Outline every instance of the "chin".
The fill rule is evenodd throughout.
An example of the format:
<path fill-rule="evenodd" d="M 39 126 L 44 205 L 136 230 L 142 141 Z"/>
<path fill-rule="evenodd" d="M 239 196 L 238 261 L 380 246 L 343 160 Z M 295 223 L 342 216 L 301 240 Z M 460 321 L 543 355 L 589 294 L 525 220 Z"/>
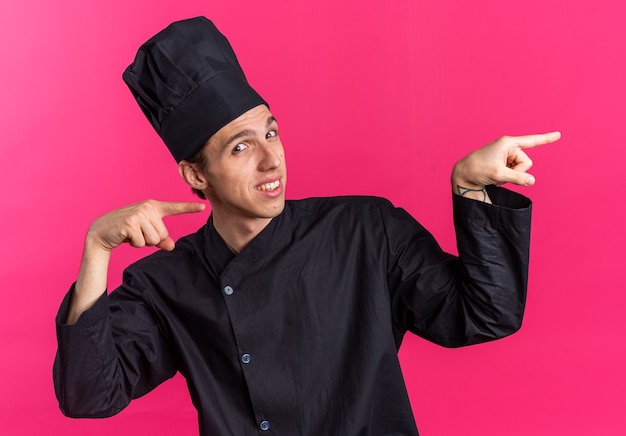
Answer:
<path fill-rule="evenodd" d="M 277 204 L 271 208 L 268 212 L 269 215 L 268 218 L 273 218 L 279 215 L 283 212 L 285 205 L 285 201 L 283 200 L 278 204 Z"/>

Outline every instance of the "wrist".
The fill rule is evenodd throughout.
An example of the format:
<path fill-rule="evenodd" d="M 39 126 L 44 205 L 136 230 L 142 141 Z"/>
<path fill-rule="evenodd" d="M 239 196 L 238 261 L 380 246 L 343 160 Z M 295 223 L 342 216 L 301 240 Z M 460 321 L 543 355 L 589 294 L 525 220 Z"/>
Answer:
<path fill-rule="evenodd" d="M 456 165 L 451 178 L 452 189 L 454 194 L 467 198 L 487 203 L 492 203 L 487 192 L 485 185 L 481 185 L 468 180 L 460 175 Z"/>
<path fill-rule="evenodd" d="M 100 259 L 108 261 L 111 255 L 112 249 L 106 246 L 99 237 L 95 233 L 90 230 L 87 234 L 85 238 L 83 255 L 83 259 Z"/>

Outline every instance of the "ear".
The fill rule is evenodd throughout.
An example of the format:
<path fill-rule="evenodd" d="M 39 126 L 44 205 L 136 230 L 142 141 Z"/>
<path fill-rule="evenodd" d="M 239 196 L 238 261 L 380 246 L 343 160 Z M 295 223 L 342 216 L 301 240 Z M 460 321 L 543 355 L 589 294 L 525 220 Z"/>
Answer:
<path fill-rule="evenodd" d="M 203 191 L 208 187 L 208 182 L 206 178 L 202 172 L 198 169 L 197 165 L 184 160 L 178 164 L 178 170 L 180 175 L 190 187 L 198 190 Z"/>

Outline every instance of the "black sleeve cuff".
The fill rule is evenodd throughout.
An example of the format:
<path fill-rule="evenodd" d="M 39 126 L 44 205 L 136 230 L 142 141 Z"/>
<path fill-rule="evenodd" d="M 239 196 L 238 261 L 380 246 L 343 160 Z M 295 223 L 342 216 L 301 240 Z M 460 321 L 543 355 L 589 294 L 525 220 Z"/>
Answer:
<path fill-rule="evenodd" d="M 107 293 L 106 290 L 94 304 L 94 305 L 81 314 L 75 324 L 71 325 L 66 324 L 72 297 L 75 290 L 75 282 L 63 299 L 56 316 L 56 329 L 59 340 L 64 337 L 71 336 L 73 332 L 80 332 L 90 328 L 109 314 Z"/>

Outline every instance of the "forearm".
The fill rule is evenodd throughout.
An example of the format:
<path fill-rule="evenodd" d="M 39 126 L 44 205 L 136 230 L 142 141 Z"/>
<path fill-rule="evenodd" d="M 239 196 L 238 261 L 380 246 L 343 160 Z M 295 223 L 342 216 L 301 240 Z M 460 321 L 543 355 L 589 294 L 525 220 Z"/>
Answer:
<path fill-rule="evenodd" d="M 473 337 L 469 343 L 473 343 L 499 338 L 512 333 L 520 328 L 524 311 L 528 278 L 531 209 L 531 203 L 527 198 L 515 193 L 494 187 L 487 188 L 495 206 L 468 207 L 467 201 L 457 198 L 454 217 L 459 257 L 459 296 L 463 303 L 459 305 L 465 310 L 464 318 L 467 325 L 472 325 L 471 330 Z"/>
<path fill-rule="evenodd" d="M 418 325 L 419 334 L 435 343 L 448 347 L 459 347 L 498 339 L 514 333 L 521 327 L 526 297 L 530 219 L 530 207 L 512 210 L 508 207 L 484 205 L 455 195 L 454 202 L 454 218 L 459 256 L 453 267 L 447 266 L 452 279 L 443 281 L 433 280 L 432 284 L 436 297 L 431 294 L 423 310 L 426 321 Z M 509 193 L 500 192 L 495 188 L 487 188 L 495 204 L 512 202 Z M 442 272 L 439 276 L 446 277 Z"/>
<path fill-rule="evenodd" d="M 65 324 L 76 289 L 76 285 L 67 293 L 57 313 L 56 326 L 58 349 L 54 366 L 55 391 L 61 408 L 66 415 L 73 417 L 100 417 L 111 416 L 127 406 L 132 399 L 144 394 L 166 379 L 172 377 L 177 370 L 176 355 L 169 347 L 169 343 L 161 333 L 154 317 L 154 309 L 149 299 L 143 299 L 146 292 L 145 284 L 139 277 L 126 273 L 125 283 L 109 295 L 103 292 L 91 307 L 84 311 L 74 325 Z"/>
<path fill-rule="evenodd" d="M 454 218 L 460 257 L 456 257 L 443 252 L 432 236 L 405 221 L 397 211 L 385 218 L 385 228 L 388 235 L 389 257 L 388 278 L 392 295 L 392 310 L 398 325 L 435 343 L 448 347 L 457 347 L 497 339 L 512 333 L 519 328 L 523 314 L 527 281 L 530 221 L 530 201 L 521 195 L 489 185 L 486 189 L 494 205 L 488 205 L 454 195 Z"/>
<path fill-rule="evenodd" d="M 82 417 L 102 417 L 118 413 L 133 398 L 144 394 L 166 379 L 173 376 L 177 369 L 175 356 L 154 319 L 154 309 L 150 301 L 144 299 L 145 283 L 139 278 L 127 279 L 120 291 L 125 297 L 117 298 L 106 295 L 108 268 L 112 250 L 125 242 L 134 247 L 155 246 L 171 251 L 175 245 L 162 220 L 163 216 L 202 211 L 205 205 L 197 203 L 161 202 L 149 200 L 111 211 L 93 221 L 87 233 L 79 275 L 75 284 L 64 300 L 56 319 L 58 350 L 54 367 L 55 390 L 63 412 L 69 416 Z"/>
<path fill-rule="evenodd" d="M 111 330 L 108 297 L 104 295 L 84 313 L 74 325 L 64 324 L 66 319 L 76 286 L 74 285 L 63 301 L 57 315 L 56 326 L 58 349 L 53 368 L 53 375 L 55 391 L 61 409 L 65 415 L 72 417 L 104 417 L 114 415 L 126 406 L 131 399 L 124 387 L 127 386 L 118 378 L 125 372 L 119 369 L 117 353 Z"/>
<path fill-rule="evenodd" d="M 80 270 L 72 297 L 67 319 L 65 324 L 75 324 L 81 314 L 92 306 L 105 291 L 107 287 L 107 277 L 111 251 L 104 249 L 91 239 L 88 234 L 85 244 Z"/>

